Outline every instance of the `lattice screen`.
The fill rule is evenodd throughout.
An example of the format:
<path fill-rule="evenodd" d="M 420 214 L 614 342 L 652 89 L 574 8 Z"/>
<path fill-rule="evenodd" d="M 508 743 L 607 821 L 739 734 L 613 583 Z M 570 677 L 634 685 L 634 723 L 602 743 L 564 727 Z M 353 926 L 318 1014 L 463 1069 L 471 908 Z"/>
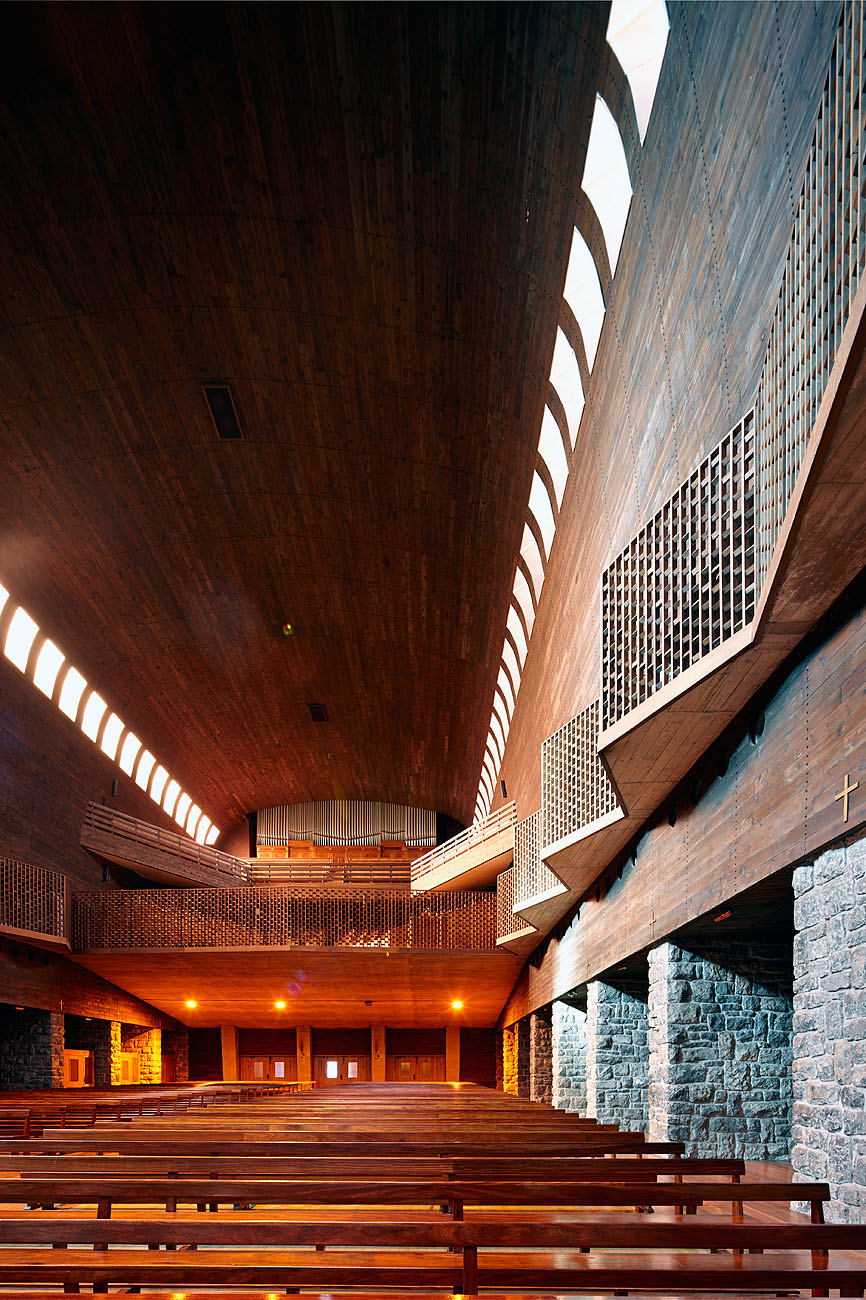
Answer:
<path fill-rule="evenodd" d="M 756 470 L 758 501 L 758 587 L 763 584 L 860 278 L 865 256 L 866 180 L 864 122 L 864 5 L 850 0 L 844 4 L 799 201 L 783 281 L 771 330 L 756 403 Z"/>
<path fill-rule="evenodd" d="M 0 858 L 0 924 L 8 927 L 56 937 L 66 937 L 65 878 L 62 873 L 9 858 Z"/>
<path fill-rule="evenodd" d="M 615 560 L 602 576 L 602 708 L 604 728 L 616 722 L 751 621 L 755 607 L 754 513 L 754 412 L 750 412 L 719 444 Z"/>
<path fill-rule="evenodd" d="M 519 906 L 534 898 L 560 887 L 562 883 L 542 861 L 540 852 L 541 846 L 541 809 L 515 824 L 515 838 L 513 876 L 513 896 L 514 906 Z"/>
<path fill-rule="evenodd" d="M 541 823 L 542 845 L 547 846 L 587 826 L 617 809 L 619 805 L 605 769 L 598 756 L 599 706 L 597 700 L 542 743 L 542 798 Z"/>
<path fill-rule="evenodd" d="M 514 871 L 512 867 L 497 876 L 496 903 L 496 918 L 497 938 L 502 939 L 514 933 L 524 924 L 514 917 L 513 908 L 514 896 L 513 889 Z"/>
<path fill-rule="evenodd" d="M 230 889 L 117 890 L 77 894 L 73 897 L 74 947 L 79 950 L 286 946 L 334 946 L 439 949 L 490 949 L 495 947 L 496 901 L 493 894 L 477 891 L 413 895 L 405 890 L 351 890 L 303 889 L 275 885 Z"/>

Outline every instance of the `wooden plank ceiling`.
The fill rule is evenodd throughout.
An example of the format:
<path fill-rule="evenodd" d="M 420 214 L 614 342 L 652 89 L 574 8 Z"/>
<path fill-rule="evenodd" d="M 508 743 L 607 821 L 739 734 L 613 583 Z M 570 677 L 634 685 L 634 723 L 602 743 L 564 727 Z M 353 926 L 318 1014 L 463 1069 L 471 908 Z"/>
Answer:
<path fill-rule="evenodd" d="M 226 828 L 252 808 L 316 798 L 384 798 L 470 819 L 534 459 L 607 6 L 367 4 L 218 5 L 8 4 L 0 9 L 0 428 L 4 465 L 0 486 L 0 579 L 216 822 Z M 246 438 L 218 441 L 199 387 L 216 379 L 232 385 Z M 314 724 L 307 703 L 323 703 L 329 722 Z"/>

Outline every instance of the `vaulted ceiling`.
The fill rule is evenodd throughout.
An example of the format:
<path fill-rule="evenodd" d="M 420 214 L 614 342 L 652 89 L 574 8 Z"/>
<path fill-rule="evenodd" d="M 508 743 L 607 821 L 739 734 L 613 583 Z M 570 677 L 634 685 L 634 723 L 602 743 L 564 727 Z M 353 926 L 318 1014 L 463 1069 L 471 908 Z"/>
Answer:
<path fill-rule="evenodd" d="M 535 455 L 607 15 L 606 4 L 80 4 L 9 4 L 0 8 L 0 396 L 0 579 L 216 822 L 226 828 L 252 808 L 316 798 L 381 798 L 471 818 Z M 209 380 L 231 384 L 245 438 L 220 442 L 200 391 Z M 328 722 L 312 722 L 308 703 L 324 704 Z"/>

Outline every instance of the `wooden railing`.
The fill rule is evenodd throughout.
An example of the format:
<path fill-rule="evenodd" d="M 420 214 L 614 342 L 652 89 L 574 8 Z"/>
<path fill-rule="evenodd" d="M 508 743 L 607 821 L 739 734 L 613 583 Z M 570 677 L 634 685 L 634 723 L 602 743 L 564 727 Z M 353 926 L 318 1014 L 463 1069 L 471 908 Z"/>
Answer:
<path fill-rule="evenodd" d="M 84 839 L 88 830 L 111 838 L 117 843 L 119 853 L 125 849 L 133 859 L 135 847 L 157 853 L 166 860 L 166 869 L 170 870 L 172 862 L 190 864 L 214 873 L 228 884 L 247 883 L 249 875 L 248 865 L 246 861 L 199 843 L 186 836 L 156 826 L 103 805 L 90 802 L 87 807 L 82 835 Z"/>
<path fill-rule="evenodd" d="M 494 894 L 474 891 L 415 895 L 405 890 L 374 889 L 345 891 L 274 885 L 232 889 L 115 890 L 76 894 L 73 898 L 73 946 L 78 951 L 201 948 L 294 947 L 298 946 L 462 950 L 490 950 L 496 946 L 496 900 Z"/>
<path fill-rule="evenodd" d="M 553 890 L 564 888 L 560 880 L 541 859 L 541 809 L 516 823 L 512 888 L 514 906 L 518 907 Z"/>
<path fill-rule="evenodd" d="M 609 728 L 752 621 L 756 602 L 754 544 L 754 412 L 750 412 L 714 449 L 602 574 L 602 730 Z"/>
<path fill-rule="evenodd" d="M 406 862 L 347 861 L 339 864 L 324 862 L 305 862 L 294 860 L 272 860 L 252 859 L 249 863 L 249 878 L 251 884 L 321 884 L 344 885 L 370 884 L 377 885 L 410 885 L 410 864 Z"/>
<path fill-rule="evenodd" d="M 542 743 L 542 779 L 541 852 L 571 835 L 620 815 L 620 806 L 606 770 L 598 755 L 599 705 L 597 700 Z"/>
<path fill-rule="evenodd" d="M 14 859 L 0 857 L 0 928 L 65 940 L 67 936 L 67 904 L 68 882 L 62 873 Z"/>
<path fill-rule="evenodd" d="M 428 853 L 412 862 L 411 877 L 413 883 L 441 867 L 458 859 L 462 854 L 475 849 L 504 830 L 513 828 L 515 820 L 515 804 L 512 800 Z"/>
<path fill-rule="evenodd" d="M 866 123 L 864 119 L 864 12 L 862 0 L 845 0 L 804 177 L 780 292 L 771 329 L 756 402 L 756 476 L 758 511 L 758 587 L 763 585 L 862 273 L 866 252 Z"/>

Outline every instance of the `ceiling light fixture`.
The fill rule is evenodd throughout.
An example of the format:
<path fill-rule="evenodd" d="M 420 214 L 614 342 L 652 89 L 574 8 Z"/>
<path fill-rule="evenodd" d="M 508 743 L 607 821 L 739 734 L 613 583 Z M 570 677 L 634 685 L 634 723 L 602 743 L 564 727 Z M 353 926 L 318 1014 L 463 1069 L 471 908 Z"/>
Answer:
<path fill-rule="evenodd" d="M 275 1005 L 276 1009 L 281 1010 L 285 1009 L 287 1005 L 285 1001 L 281 1000 L 277 1000 L 274 1005 Z"/>
<path fill-rule="evenodd" d="M 454 999 L 451 1004 L 452 1009 L 458 1011 L 463 1009 L 464 1005 L 463 1001 L 458 999 Z"/>
<path fill-rule="evenodd" d="M 197 1002 L 193 999 L 189 999 L 185 1001 L 185 1006 L 190 1009 L 195 1009 L 197 1006 Z"/>

